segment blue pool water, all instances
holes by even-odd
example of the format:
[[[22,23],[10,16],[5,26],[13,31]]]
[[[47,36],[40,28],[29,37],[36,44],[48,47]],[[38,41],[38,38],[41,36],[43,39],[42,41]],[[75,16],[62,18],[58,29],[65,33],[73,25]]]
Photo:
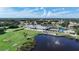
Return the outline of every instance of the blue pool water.
[[[36,51],[79,51],[79,41],[76,41],[76,39],[70,39],[66,37],[62,36],[56,36],[44,34],[39,34],[41,35],[37,35],[35,38],[36,42],[36,46],[31,50]]]

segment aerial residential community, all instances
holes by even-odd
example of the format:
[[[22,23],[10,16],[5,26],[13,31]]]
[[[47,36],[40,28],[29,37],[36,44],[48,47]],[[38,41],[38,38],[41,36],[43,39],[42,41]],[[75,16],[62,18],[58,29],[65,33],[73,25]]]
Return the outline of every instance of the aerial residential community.
[[[0,50],[29,50],[33,48],[34,48],[35,42],[34,37],[39,34],[47,34],[57,36],[61,36],[66,37],[71,39],[69,40],[73,39],[77,41],[79,41],[79,27],[78,29],[79,25],[79,21],[77,19],[76,21],[72,19],[74,21],[69,20],[59,19],[55,20],[55,17],[53,20],[53,18],[45,20],[43,19],[40,20],[40,17],[39,20],[40,21],[33,19],[29,19],[28,21],[28,18],[25,18],[25,21],[24,19],[20,20],[15,21],[17,20],[13,19],[15,20],[7,20],[7,17],[6,20],[0,20],[0,41],[1,41],[0,45],[1,43],[0,47],[3,46]],[[26,49],[25,47],[26,45]]]
[[[79,51],[79,13],[78,15],[79,11],[79,8],[77,7],[73,8],[75,7],[70,8],[72,7],[63,8],[65,7],[58,7],[60,8],[56,7],[32,7],[34,8],[30,7],[13,7],[11,8],[0,8],[0,51]]]

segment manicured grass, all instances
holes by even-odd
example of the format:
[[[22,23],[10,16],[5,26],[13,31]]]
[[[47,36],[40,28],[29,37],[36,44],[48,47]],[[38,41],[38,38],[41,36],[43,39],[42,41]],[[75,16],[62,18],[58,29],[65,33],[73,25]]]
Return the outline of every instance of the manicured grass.
[[[78,34],[76,38],[79,40],[79,36]]]
[[[12,51],[16,51],[17,49],[17,47],[21,46],[24,42],[28,41],[27,38],[30,37],[33,39],[33,40],[29,40],[32,41],[34,40],[34,37],[38,34],[40,33],[36,31],[29,30],[23,29],[25,30],[13,31],[7,32],[3,34],[0,35],[0,51],[6,51],[7,50]],[[27,34],[25,38],[24,33],[28,33]]]
[[[57,35],[60,36],[64,36],[67,35],[62,32],[57,32]]]

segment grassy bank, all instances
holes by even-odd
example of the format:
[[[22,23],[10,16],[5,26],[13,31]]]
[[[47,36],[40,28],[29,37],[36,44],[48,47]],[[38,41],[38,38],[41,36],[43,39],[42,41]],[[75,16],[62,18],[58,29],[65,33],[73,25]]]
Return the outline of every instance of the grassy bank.
[[[0,35],[0,51],[6,51],[7,50],[12,51],[16,51],[17,49],[17,47],[21,46],[24,42],[31,41],[33,41],[35,36],[38,34],[39,34],[39,32],[30,30],[22,29],[24,30],[14,31],[7,32],[5,33]],[[29,38],[31,38],[31,40],[26,40]],[[10,30],[11,30],[11,29],[10,28]],[[25,34],[27,35],[24,35]]]
[[[56,32],[57,36],[63,36],[68,38],[73,39],[79,40],[79,35],[75,36],[71,36],[70,34],[66,34],[62,32]]]

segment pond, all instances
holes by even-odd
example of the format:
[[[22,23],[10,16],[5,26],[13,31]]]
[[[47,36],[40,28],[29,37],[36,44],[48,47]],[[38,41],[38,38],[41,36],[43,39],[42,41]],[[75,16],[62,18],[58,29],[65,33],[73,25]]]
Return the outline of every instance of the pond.
[[[79,51],[79,41],[76,41],[76,39],[72,39],[62,36],[56,36],[45,34],[40,34],[35,37],[36,42],[36,46],[31,50],[34,51]]]

